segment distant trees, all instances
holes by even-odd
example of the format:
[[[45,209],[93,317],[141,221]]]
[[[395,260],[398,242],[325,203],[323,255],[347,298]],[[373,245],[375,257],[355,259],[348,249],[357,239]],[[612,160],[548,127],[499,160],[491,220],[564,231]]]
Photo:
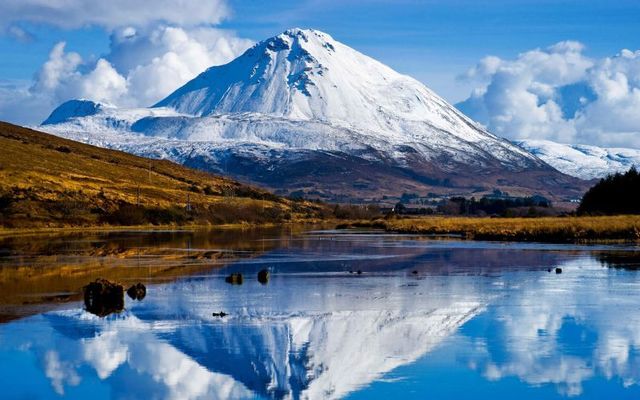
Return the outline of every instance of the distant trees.
[[[381,216],[380,208],[376,205],[344,205],[336,204],[333,208],[333,217],[340,219],[370,219],[377,218]]]
[[[623,174],[617,173],[602,179],[585,194],[578,209],[579,214],[605,215],[626,214],[640,214],[640,173],[633,166],[629,171]]]
[[[511,216],[538,216],[548,214],[543,209],[550,209],[552,205],[550,201],[542,196],[537,195],[528,197],[500,197],[496,198],[487,196],[483,197],[478,201],[474,198],[468,199],[461,197],[453,197],[439,205],[437,209],[439,213],[447,215],[488,215]]]

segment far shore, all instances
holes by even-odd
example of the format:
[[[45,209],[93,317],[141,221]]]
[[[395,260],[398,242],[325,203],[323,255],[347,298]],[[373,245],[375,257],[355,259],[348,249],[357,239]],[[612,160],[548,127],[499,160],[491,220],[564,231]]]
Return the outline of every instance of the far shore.
[[[623,243],[640,243],[640,215],[623,215],[616,216],[543,217],[535,218],[498,218],[476,217],[452,217],[440,216],[376,219],[367,221],[358,221],[340,224],[340,228],[357,227],[379,228],[389,232],[417,234],[448,235],[457,235],[464,239],[470,240],[515,241],[558,243],[610,242]]]
[[[257,224],[253,223],[241,223],[218,225],[193,224],[189,225],[147,225],[117,226],[113,225],[24,228],[0,228],[0,237],[66,233],[101,232],[111,232],[131,230],[150,231],[177,230],[196,230],[253,229],[283,227],[301,228],[313,226],[321,226],[341,229],[350,228],[374,228],[393,233],[436,235],[451,235],[466,240],[515,241],[558,243],[582,243],[593,242],[640,243],[640,215],[615,216],[546,217],[530,218],[504,218],[439,216],[417,217],[397,217],[362,220],[328,220],[316,219]]]
[[[21,236],[46,234],[110,232],[135,231],[184,231],[207,230],[234,230],[270,228],[291,226],[289,227],[319,226],[317,225],[336,226],[341,222],[334,220],[323,220],[309,219],[311,220],[261,223],[239,223],[215,225],[211,224],[190,224],[180,225],[176,224],[160,225],[144,224],[146,225],[106,225],[84,226],[63,226],[43,227],[21,228],[12,228],[0,227],[0,238],[12,236]]]

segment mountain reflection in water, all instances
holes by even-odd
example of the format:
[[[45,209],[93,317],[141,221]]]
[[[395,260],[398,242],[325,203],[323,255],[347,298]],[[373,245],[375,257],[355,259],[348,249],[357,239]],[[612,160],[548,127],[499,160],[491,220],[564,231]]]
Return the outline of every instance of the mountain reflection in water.
[[[254,243],[269,243],[265,250],[185,276],[147,286],[147,295],[142,303],[126,298],[125,312],[102,318],[87,313],[79,303],[66,304],[56,310],[0,325],[0,381],[7,398],[29,397],[40,398],[162,398],[178,399],[213,398],[388,398],[393,395],[405,398],[566,398],[597,398],[604,392],[611,398],[638,398],[640,391],[640,278],[635,271],[602,267],[604,248],[424,240],[407,236],[339,234],[327,233],[288,236],[284,243],[277,237],[257,237]],[[246,276],[243,285],[227,285],[223,278],[233,272],[241,272]],[[266,286],[256,280],[257,271],[268,268],[272,277]],[[546,272],[549,267],[563,267],[562,275]],[[222,319],[211,315],[221,310],[229,314]],[[362,276],[348,273],[362,269]]]

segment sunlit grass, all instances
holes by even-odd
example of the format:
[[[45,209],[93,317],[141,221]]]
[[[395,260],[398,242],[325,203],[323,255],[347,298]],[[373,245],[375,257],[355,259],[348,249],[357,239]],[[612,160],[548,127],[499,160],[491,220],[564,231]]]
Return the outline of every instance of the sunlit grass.
[[[151,160],[116,151],[94,147],[0,122],[0,226],[17,229],[73,226],[161,224],[258,224],[300,220],[317,217],[322,207],[308,202],[295,202],[238,182],[161,160]],[[123,206],[131,206],[123,211]]]
[[[640,241],[640,215],[629,216],[566,217],[522,218],[475,218],[453,217],[433,217],[394,219],[378,222],[387,230],[405,233],[436,234],[458,234],[468,239],[530,241],[561,242],[567,242],[597,240],[621,240]]]

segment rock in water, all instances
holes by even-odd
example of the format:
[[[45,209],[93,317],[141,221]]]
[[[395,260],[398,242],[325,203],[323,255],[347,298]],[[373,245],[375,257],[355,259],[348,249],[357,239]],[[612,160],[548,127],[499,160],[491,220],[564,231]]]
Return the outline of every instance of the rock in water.
[[[226,277],[225,280],[227,283],[235,285],[241,285],[243,282],[243,275],[240,273],[233,273]]]
[[[258,272],[258,277],[257,275],[258,281],[262,284],[267,284],[270,278],[270,274],[268,270],[267,269],[263,269]]]
[[[144,299],[146,295],[146,288],[142,283],[138,283],[136,284],[131,286],[127,291],[128,296],[132,299],[140,301]]]
[[[220,312],[214,312],[213,311],[212,316],[216,317],[220,317],[221,318],[227,316],[228,314],[222,311]]]
[[[555,267],[555,272],[556,274],[560,274],[564,271],[561,270],[563,269],[558,267],[556,269]]]
[[[84,294],[84,299],[85,307],[87,311],[98,316],[103,317],[115,312],[121,312],[124,308],[124,287],[120,284],[111,282],[105,279],[100,278],[95,281],[90,283],[83,288]]]

